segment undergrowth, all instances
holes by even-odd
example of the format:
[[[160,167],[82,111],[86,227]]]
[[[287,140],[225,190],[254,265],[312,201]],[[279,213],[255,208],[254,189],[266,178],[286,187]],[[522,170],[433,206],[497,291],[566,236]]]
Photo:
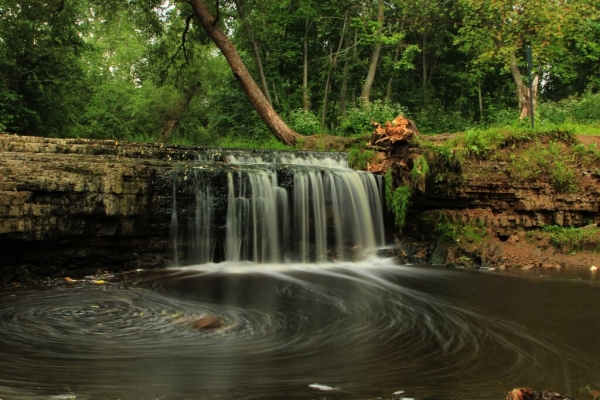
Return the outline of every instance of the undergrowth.
[[[366,150],[354,147],[349,150],[348,155],[348,159],[350,167],[354,169],[363,170],[367,170],[368,164],[370,162],[375,158],[376,152],[373,150]]]
[[[503,128],[472,129],[442,142],[424,141],[420,143],[432,167],[435,182],[440,182],[447,179],[453,173],[459,176],[467,162],[483,160],[508,162],[508,166],[502,170],[513,180],[520,182],[533,182],[544,179],[550,182],[557,191],[571,193],[580,189],[579,178],[582,170],[593,173],[600,173],[600,151],[593,145],[578,144],[573,131],[554,128],[549,130],[540,129],[534,131],[529,128],[508,126]]]
[[[542,228],[543,232],[549,233],[551,244],[558,248],[562,252],[567,254],[582,250],[588,250],[600,252],[600,229],[592,228],[585,228],[563,227],[555,225],[550,225]]]
[[[436,222],[433,235],[435,239],[442,242],[455,243],[461,240],[476,243],[481,243],[489,235],[485,225],[485,221],[480,218],[473,222],[465,223],[450,220],[444,213],[440,212]]]
[[[412,194],[412,188],[406,185],[400,186],[394,189],[393,184],[392,170],[391,169],[385,174],[386,196],[386,202],[388,209],[392,212],[397,229],[398,229],[401,233],[406,221],[406,217]]]

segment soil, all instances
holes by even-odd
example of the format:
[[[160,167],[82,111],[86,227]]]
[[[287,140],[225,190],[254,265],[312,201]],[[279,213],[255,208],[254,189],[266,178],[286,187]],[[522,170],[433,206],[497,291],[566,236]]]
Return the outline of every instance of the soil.
[[[511,236],[504,242],[497,238],[493,238],[487,242],[482,244],[467,243],[458,245],[451,261],[459,264],[463,261],[460,257],[465,254],[469,255],[472,260],[479,261],[491,268],[506,269],[514,268],[527,269],[550,269],[573,268],[583,268],[588,269],[593,266],[600,267],[600,253],[583,250],[565,254],[559,249],[550,244],[549,235],[539,232],[529,234],[523,232]]]

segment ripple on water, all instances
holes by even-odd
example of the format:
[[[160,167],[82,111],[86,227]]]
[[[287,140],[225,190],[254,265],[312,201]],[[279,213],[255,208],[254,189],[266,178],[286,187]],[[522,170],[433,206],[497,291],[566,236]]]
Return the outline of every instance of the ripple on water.
[[[338,265],[327,268],[307,268],[217,269],[165,271],[132,275],[124,282],[99,286],[84,283],[41,290],[10,291],[0,295],[0,398],[35,398],[34,394],[55,395],[73,389],[79,398],[186,398],[223,398],[283,396],[294,398],[314,398],[314,393],[301,390],[314,381],[380,395],[409,387],[415,393],[432,395],[468,387],[475,395],[463,394],[463,398],[492,398],[526,377],[528,384],[565,379],[565,365],[586,362],[582,354],[542,333],[532,331],[513,318],[495,314],[474,302],[460,282],[433,270],[421,276],[409,268],[349,268]],[[195,329],[195,322],[206,316],[218,316],[223,323],[216,329]],[[438,293],[441,289],[467,298],[459,304]],[[422,288],[425,281],[434,281],[435,291]]]

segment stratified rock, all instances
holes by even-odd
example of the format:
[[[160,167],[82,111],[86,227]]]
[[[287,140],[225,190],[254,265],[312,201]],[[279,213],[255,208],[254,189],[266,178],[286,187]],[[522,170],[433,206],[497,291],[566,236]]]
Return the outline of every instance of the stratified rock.
[[[78,277],[105,270],[113,271],[163,267],[169,263],[168,242],[173,188],[171,172],[176,164],[175,159],[184,160],[193,158],[192,153],[172,146],[123,144],[110,140],[53,139],[0,134],[0,272],[0,282],[40,280],[50,277],[72,276]]]

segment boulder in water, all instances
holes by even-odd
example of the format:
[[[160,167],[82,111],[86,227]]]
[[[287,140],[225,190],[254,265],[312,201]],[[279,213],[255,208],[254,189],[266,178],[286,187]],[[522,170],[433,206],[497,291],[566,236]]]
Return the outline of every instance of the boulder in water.
[[[220,328],[223,326],[223,320],[217,315],[206,315],[192,322],[192,327],[195,329],[210,330]]]

